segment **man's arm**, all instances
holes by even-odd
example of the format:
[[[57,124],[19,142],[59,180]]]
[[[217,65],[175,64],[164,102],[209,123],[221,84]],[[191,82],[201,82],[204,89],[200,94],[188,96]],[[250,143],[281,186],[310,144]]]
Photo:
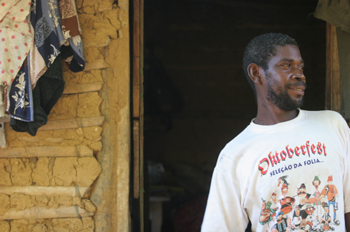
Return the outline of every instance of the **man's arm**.
[[[345,216],[346,230],[347,231],[349,231],[350,232],[350,213],[346,213]]]
[[[225,166],[225,162],[220,162],[215,169],[213,175],[206,209],[201,229],[201,232],[220,232],[241,231],[245,231],[248,224],[248,217],[245,211],[241,205],[241,196],[242,196],[238,182],[233,180],[230,176],[228,171],[222,166]],[[219,169],[223,168],[224,170]]]

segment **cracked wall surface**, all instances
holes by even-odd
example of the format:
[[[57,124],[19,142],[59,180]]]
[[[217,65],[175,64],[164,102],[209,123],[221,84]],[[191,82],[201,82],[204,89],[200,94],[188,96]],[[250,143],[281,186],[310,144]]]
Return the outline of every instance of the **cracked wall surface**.
[[[52,151],[44,152],[37,156],[25,153],[21,156],[16,153],[16,157],[0,157],[0,232],[41,232],[52,231],[63,232],[84,231],[88,232],[111,231],[129,231],[129,213],[128,215],[130,129],[129,118],[130,90],[129,25],[128,0],[77,0],[76,5],[79,19],[82,30],[82,35],[86,65],[84,71],[77,73],[70,71],[67,66],[63,63],[63,76],[65,83],[65,90],[70,88],[58,101],[51,111],[48,117],[48,124],[53,121],[57,126],[53,129],[39,129],[36,136],[13,131],[7,122],[5,128],[7,149],[49,147],[58,147],[63,148],[85,146],[92,152],[88,155],[80,156],[79,151],[75,154],[57,154]],[[77,194],[79,190],[69,194],[63,193],[61,189],[70,190],[77,188],[84,188],[84,195]],[[91,123],[95,117],[105,117],[102,123]],[[73,127],[69,125],[71,119],[76,120],[77,126]],[[90,119],[90,123],[83,124],[80,119]],[[42,212],[50,212],[51,216],[46,215]]]
[[[92,217],[87,217],[82,219],[76,218],[52,219],[30,220],[23,220],[4,221],[0,221],[0,232],[26,232],[30,231],[37,232],[71,232],[75,231],[94,232],[94,222]]]

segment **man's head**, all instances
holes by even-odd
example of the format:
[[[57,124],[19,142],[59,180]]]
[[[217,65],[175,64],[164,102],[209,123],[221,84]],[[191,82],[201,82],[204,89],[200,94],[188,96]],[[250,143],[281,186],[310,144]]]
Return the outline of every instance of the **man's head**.
[[[322,183],[321,182],[318,177],[319,176],[315,176],[315,177],[312,183],[316,188],[317,190],[318,186]]]
[[[286,35],[270,33],[259,36],[253,39],[247,46],[243,61],[246,74],[249,82],[252,86],[255,92],[257,98],[258,106],[262,104],[266,107],[266,104],[277,107],[286,111],[291,111],[301,107],[303,103],[304,91],[306,87],[306,80],[303,73],[304,63],[297,44],[295,40]]]
[[[252,39],[248,44],[245,50],[243,58],[243,69],[247,79],[249,83],[253,89],[255,94],[255,88],[254,83],[251,79],[248,74],[248,68],[249,64],[254,63],[261,67],[266,71],[268,67],[268,62],[272,56],[274,56],[276,51],[276,47],[278,46],[293,45],[298,46],[297,42],[292,38],[287,35],[279,33],[266,33],[268,34],[263,34]]]
[[[315,209],[311,204],[310,204],[306,206],[306,210],[305,210],[308,215],[312,215]]]
[[[301,197],[305,196],[306,194],[306,187],[304,183],[303,182],[299,188],[297,188],[297,195]]]
[[[286,195],[288,192],[288,185],[287,184],[283,184],[281,188],[282,195]]]

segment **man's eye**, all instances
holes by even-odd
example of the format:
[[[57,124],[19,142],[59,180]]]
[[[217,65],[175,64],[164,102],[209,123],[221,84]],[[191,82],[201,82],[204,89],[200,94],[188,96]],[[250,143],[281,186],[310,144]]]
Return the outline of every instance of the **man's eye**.
[[[288,63],[286,64],[281,65],[284,67],[288,67],[292,66]]]

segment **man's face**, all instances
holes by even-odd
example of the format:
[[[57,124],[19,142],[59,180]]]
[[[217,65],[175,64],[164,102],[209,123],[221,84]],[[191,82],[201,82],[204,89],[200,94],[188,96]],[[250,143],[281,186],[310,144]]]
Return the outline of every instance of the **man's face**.
[[[282,186],[281,191],[282,191],[282,195],[286,195],[288,192],[288,187],[286,186]]]
[[[308,208],[307,207],[306,212],[308,215],[312,215],[314,211],[314,208]]]
[[[300,54],[298,47],[294,45],[288,45],[284,46],[276,46],[276,55],[270,58],[266,72],[267,85],[267,100],[268,100],[281,109],[289,111],[297,109],[303,105],[304,92],[306,88],[306,81],[305,77],[303,73],[304,63]]]
[[[272,195],[271,198],[273,202],[276,202],[276,195]]]
[[[298,196],[302,196],[306,195],[306,189],[302,187],[300,188],[299,188],[297,192]]]

